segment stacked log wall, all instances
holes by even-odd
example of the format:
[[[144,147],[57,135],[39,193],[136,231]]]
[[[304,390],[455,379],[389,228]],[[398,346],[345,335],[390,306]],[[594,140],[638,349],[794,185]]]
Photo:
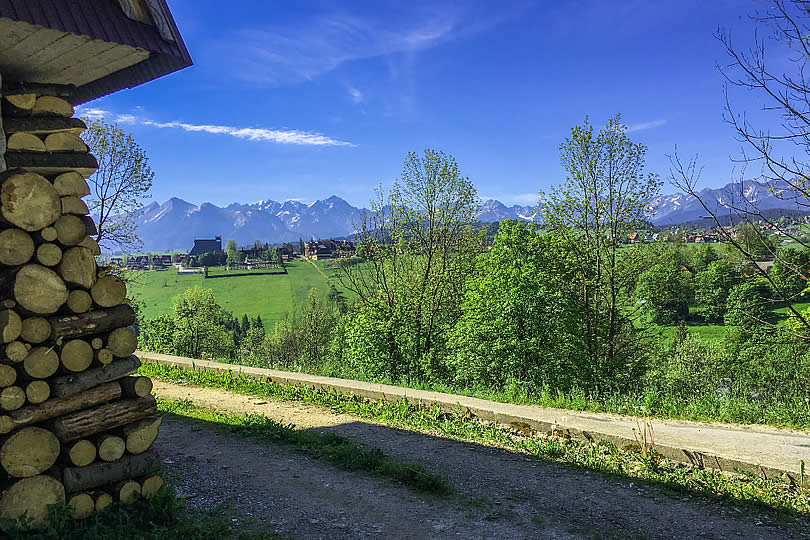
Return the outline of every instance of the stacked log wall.
[[[99,165],[78,136],[86,127],[83,121],[73,117],[73,108],[67,99],[72,87],[14,85],[0,95],[0,518],[18,518],[27,513],[36,527],[46,523],[48,504],[67,503],[73,508],[73,518],[82,519],[118,500],[126,504],[142,496],[153,497],[164,481],[156,474],[161,461],[151,448],[160,425],[150,379],[134,375],[141,363],[133,354],[137,339],[131,327],[136,316],[127,299],[125,283],[95,263],[100,251],[94,236],[98,233],[83,198],[91,193],[86,180]]]

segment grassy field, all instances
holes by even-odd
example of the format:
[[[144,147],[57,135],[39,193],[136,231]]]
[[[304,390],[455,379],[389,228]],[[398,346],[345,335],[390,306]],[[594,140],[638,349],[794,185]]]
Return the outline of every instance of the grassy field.
[[[178,275],[175,270],[137,272],[129,288],[131,298],[142,303],[145,317],[149,318],[171,312],[173,297],[196,285],[212,289],[220,306],[240,317],[245,313],[250,317],[260,316],[268,330],[287,313],[297,309],[305,300],[310,290],[314,288],[325,297],[329,293],[331,283],[348,298],[350,293],[341,288],[338,280],[332,277],[333,271],[327,267],[328,261],[315,261],[317,268],[311,262],[297,260],[287,263],[287,273],[251,275],[203,279],[202,274],[192,274]],[[219,268],[211,268],[210,275],[222,273]]]

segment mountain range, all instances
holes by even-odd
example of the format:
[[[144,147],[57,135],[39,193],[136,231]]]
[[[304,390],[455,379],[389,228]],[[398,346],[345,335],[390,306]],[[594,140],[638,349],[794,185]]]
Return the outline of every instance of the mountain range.
[[[337,238],[352,235],[365,209],[354,207],[336,195],[308,204],[293,200],[282,202],[263,200],[248,204],[235,203],[222,207],[207,203],[196,205],[175,197],[162,204],[154,202],[144,207],[135,218],[138,234],[146,251],[189,250],[195,238],[212,238],[220,235],[224,240],[233,239],[240,245],[252,244],[256,240],[269,243],[296,242],[300,239]],[[656,225],[678,224],[700,219],[706,213],[696,198],[680,193],[660,197],[653,202],[658,209],[649,219]],[[493,222],[509,219],[531,221],[537,217],[537,207],[516,205],[507,206],[496,200],[489,199],[480,206],[479,221]],[[762,209],[790,208],[789,204],[781,200],[767,184],[747,180],[742,186],[748,200],[754,202]],[[710,206],[722,207],[735,191],[739,194],[740,184],[729,184],[719,189],[705,189],[700,192],[701,198]]]

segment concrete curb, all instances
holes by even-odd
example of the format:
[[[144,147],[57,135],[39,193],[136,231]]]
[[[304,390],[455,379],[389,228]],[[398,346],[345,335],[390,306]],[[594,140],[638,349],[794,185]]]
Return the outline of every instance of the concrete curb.
[[[433,407],[437,405],[447,412],[460,407],[478,418],[519,427],[527,425],[538,432],[554,432],[577,440],[596,441],[604,440],[621,447],[637,444],[635,433],[645,429],[643,418],[502,403],[469,397],[380,384],[191,359],[161,354],[137,351],[137,355],[145,362],[173,366],[196,371],[231,372],[261,381],[270,381],[284,385],[298,385],[331,390],[375,400],[397,401],[404,398],[414,405]],[[807,469],[803,479],[804,486],[810,487],[810,433],[762,426],[729,425],[655,419],[650,422],[654,435],[654,445],[657,452],[665,457],[702,468],[711,468],[729,472],[743,472],[770,479],[784,477],[797,484],[801,481],[801,462],[805,463]]]

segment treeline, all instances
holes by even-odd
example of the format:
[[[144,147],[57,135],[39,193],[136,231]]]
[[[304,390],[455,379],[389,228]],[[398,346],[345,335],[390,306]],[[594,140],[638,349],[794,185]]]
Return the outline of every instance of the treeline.
[[[306,303],[263,336],[256,332],[237,344],[229,340],[227,326],[210,290],[192,288],[175,302],[172,334],[165,330],[169,318],[142,323],[143,348],[351,378],[503,395],[511,399],[560,399],[565,406],[582,406],[582,399],[613,410],[716,417],[738,421],[810,425],[810,326],[805,331],[801,317],[779,322],[767,317],[768,302],[783,301],[790,288],[797,296],[804,291],[804,275],[794,267],[775,268],[764,282],[744,261],[704,246],[692,253],[668,243],[621,245],[619,240],[644,223],[648,202],[656,197],[661,181],[644,171],[644,146],[630,141],[618,117],[597,133],[588,123],[575,127],[561,146],[562,161],[568,174],[565,181],[541,196],[545,228],[541,231],[529,224],[503,221],[490,248],[476,222],[477,195],[468,178],[462,176],[453,157],[429,150],[408,156],[401,177],[386,196],[381,193],[364,216],[357,239],[359,258],[338,261],[341,284],[357,297],[349,307],[335,293],[321,299],[313,290]],[[728,334],[723,341],[704,341],[681,325],[674,338],[662,338],[660,325],[690,318],[728,323]],[[766,236],[756,235],[747,249],[773,249]],[[804,265],[804,252],[795,253],[796,265]],[[167,335],[176,335],[171,344],[160,340]]]

